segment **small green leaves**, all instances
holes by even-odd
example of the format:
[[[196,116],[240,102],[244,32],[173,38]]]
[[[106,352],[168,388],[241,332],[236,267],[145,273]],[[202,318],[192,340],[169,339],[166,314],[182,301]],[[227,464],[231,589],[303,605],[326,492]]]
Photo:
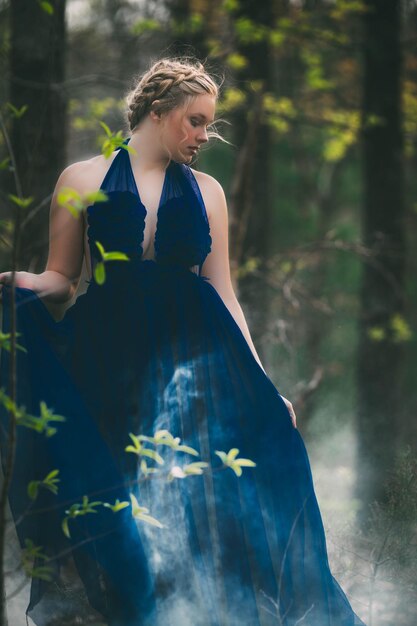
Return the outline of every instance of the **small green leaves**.
[[[38,0],[40,5],[41,9],[49,15],[53,15],[54,11],[54,8],[52,4],[47,0]]]
[[[130,504],[129,502],[125,501],[120,502],[117,498],[114,505],[106,502],[103,503],[103,507],[110,508],[113,512],[117,512],[131,505]]]
[[[244,45],[250,44],[262,41],[267,36],[269,29],[265,26],[246,17],[240,17],[235,20],[235,32],[237,40]]]
[[[149,467],[148,466],[145,460],[146,459],[142,459],[140,464],[140,468],[142,472],[145,477],[153,473],[158,473],[159,471],[157,468]]]
[[[104,264],[102,261],[98,261],[94,269],[94,277],[97,284],[100,285],[104,284],[105,280],[105,269]]]
[[[32,203],[34,198],[33,197],[21,198],[13,194],[8,194],[8,196],[12,201],[13,202],[21,208],[25,209],[26,208]]]
[[[53,414],[44,401],[40,402],[41,415],[38,417],[27,413],[25,407],[18,407],[6,393],[0,387],[0,401],[6,409],[14,415],[17,424],[34,430],[40,433],[44,433],[48,437],[56,433],[57,429],[48,425],[52,421],[66,421],[66,418],[62,416]]]
[[[28,109],[28,105],[24,105],[19,109],[15,107],[12,103],[8,102],[7,101],[6,106],[10,109],[12,116],[18,119],[23,116],[23,115],[26,111]]]
[[[148,523],[156,526],[160,528],[164,528],[164,525],[156,519],[149,515],[148,516],[149,510],[145,507],[140,507],[137,498],[132,493],[130,494],[132,509],[132,514],[135,519],[139,519]]]
[[[85,515],[88,513],[99,513],[95,508],[103,503],[99,501],[90,502],[87,495],[83,495],[83,499],[81,504],[75,503],[67,510],[65,512],[67,515],[63,519],[61,523],[62,530],[67,537],[70,538],[70,534],[69,530],[68,521],[77,517],[81,515]]]
[[[140,456],[146,456],[153,459],[159,464],[164,464],[164,461],[160,455],[154,450],[149,449],[143,447],[140,441],[140,436],[137,436],[132,433],[129,433],[129,436],[132,440],[134,444],[132,447],[132,445],[126,446],[125,451],[127,452],[131,452]]]
[[[412,336],[412,332],[408,323],[404,317],[398,313],[392,316],[390,320],[390,325],[392,330],[394,341],[399,342],[404,342],[410,340]]]
[[[81,212],[94,203],[105,202],[108,198],[107,194],[101,190],[87,192],[80,194],[76,189],[69,187],[62,187],[57,195],[57,200],[59,205],[65,207],[77,220]]]
[[[57,429],[49,426],[49,423],[53,421],[63,422],[67,419],[63,416],[54,414],[47,406],[45,402],[41,400],[40,404],[41,414],[39,418],[36,418],[37,430],[41,432],[45,431],[46,436],[49,437],[56,433]]]
[[[109,158],[114,150],[120,147],[120,148],[125,149],[129,152],[136,154],[136,150],[128,145],[124,143],[123,131],[120,130],[113,134],[110,129],[103,121],[99,121],[99,123],[105,131],[107,138],[103,141],[101,150],[105,158]]]
[[[234,70],[240,70],[248,66],[248,58],[239,53],[233,52],[235,53],[231,53],[227,56],[226,61],[229,67]]]
[[[154,440],[155,444],[160,445],[165,445],[171,448],[176,451],[181,451],[195,456],[199,456],[199,453],[194,449],[188,446],[184,445],[180,445],[181,438],[177,437],[174,438],[170,432],[166,430],[160,430],[155,432],[154,436]]]
[[[237,88],[232,87],[225,89],[220,104],[221,110],[225,112],[232,112],[238,109],[243,107],[247,100],[246,94],[241,90]]]
[[[4,333],[0,330],[0,348],[4,348],[5,350],[10,351],[11,347],[11,333]],[[16,349],[19,349],[26,353],[27,353],[27,349],[19,344],[15,344]],[[16,332],[16,337],[21,335],[23,333]]]
[[[146,18],[135,21],[130,30],[133,35],[140,36],[145,33],[149,33],[157,31],[162,29],[162,25],[159,21],[152,18]]]
[[[394,313],[389,319],[386,325],[376,325],[369,328],[367,332],[368,336],[371,340],[376,342],[386,340],[390,340],[395,343],[399,343],[409,341],[413,334],[407,320],[399,313]]]
[[[256,466],[256,463],[249,459],[244,458],[236,459],[237,454],[239,453],[239,449],[233,447],[227,454],[224,452],[215,450],[215,453],[220,457],[223,462],[225,466],[229,467],[235,472],[237,476],[241,476],[243,466],[252,467]]]
[[[4,159],[0,161],[0,170],[5,170],[9,168],[10,158],[11,157],[5,157]]]
[[[116,251],[108,252],[105,251],[104,248],[100,242],[97,241],[95,242],[99,250],[104,261],[113,260],[129,260],[129,258],[125,253]]]
[[[32,564],[35,559],[41,559],[45,561],[49,560],[47,555],[42,552],[42,546],[36,546],[32,540],[28,538],[25,538],[25,543],[26,547],[22,550],[22,565],[25,573],[33,578],[39,578],[48,581],[52,580],[52,575],[53,569],[46,565],[33,568]]]
[[[158,463],[163,464],[164,462],[161,456],[156,452],[147,448],[143,448],[141,441],[146,441],[155,445],[164,445],[170,447],[172,450],[182,452],[196,456],[200,454],[194,449],[186,445],[179,444],[181,440],[179,437],[175,437],[167,430],[164,429],[156,431],[153,437],[142,435],[137,436],[132,433],[128,433],[135,446],[127,446],[124,450],[143,456],[147,456],[157,461]]]
[[[129,257],[125,253],[116,251],[106,252],[103,246],[100,242],[96,240],[95,243],[99,251],[101,258],[101,260],[97,262],[94,268],[94,277],[96,282],[100,285],[104,284],[106,275],[105,272],[105,267],[104,263],[111,260],[115,260],[130,261]]]
[[[39,487],[43,487],[51,491],[52,493],[57,494],[58,490],[56,483],[60,482],[60,479],[55,477],[59,474],[59,469],[55,469],[50,472],[43,480],[36,480],[29,482],[27,490],[29,496],[32,500],[36,499],[38,495]]]

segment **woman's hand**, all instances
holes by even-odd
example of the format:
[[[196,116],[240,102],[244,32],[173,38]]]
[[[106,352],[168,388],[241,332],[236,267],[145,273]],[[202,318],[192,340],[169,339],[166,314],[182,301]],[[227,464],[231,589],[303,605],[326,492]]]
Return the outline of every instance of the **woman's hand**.
[[[32,273],[24,271],[15,271],[15,283],[16,287],[26,288],[35,291],[40,290],[41,286],[41,283],[39,275]],[[12,271],[8,271],[0,273],[0,295],[2,290],[3,284],[11,284],[12,280]]]
[[[30,289],[46,302],[51,304],[58,303],[58,304],[65,303],[72,298],[76,291],[78,285],[79,277],[76,284],[67,277],[59,272],[51,270],[46,270],[40,274],[36,274],[24,271],[15,272],[15,283],[17,287]],[[9,271],[0,273],[0,300],[3,294],[1,293],[3,284],[11,284],[12,278],[12,272]]]
[[[295,411],[294,411],[292,403],[288,400],[281,394],[281,396],[283,399],[286,405],[291,417],[294,427],[297,428],[296,423],[296,418]]]

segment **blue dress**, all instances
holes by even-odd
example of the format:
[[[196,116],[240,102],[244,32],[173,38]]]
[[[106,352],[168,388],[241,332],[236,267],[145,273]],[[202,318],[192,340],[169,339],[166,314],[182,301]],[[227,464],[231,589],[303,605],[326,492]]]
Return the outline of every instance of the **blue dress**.
[[[189,166],[171,160],[167,169],[157,215],[157,227],[154,239],[155,260],[143,259],[142,243],[147,212],[139,196],[128,151],[120,148],[100,186],[108,198],[88,207],[87,214],[92,277],[86,290],[58,322],[33,290],[16,287],[18,343],[27,350],[17,350],[17,402],[32,418],[32,427],[18,423],[16,457],[8,500],[22,549],[29,537],[48,559],[37,557],[34,566],[50,567],[48,577],[33,577],[27,613],[38,625],[47,625],[59,605],[66,607],[73,599],[61,578],[62,569],[70,561],[91,610],[112,626],[363,626],[329,567],[324,530],[305,445],[277,388],[259,365],[239,327],[209,279],[200,272],[211,247],[210,226],[197,182]],[[3,333],[10,332],[11,287],[3,286]],[[2,390],[10,394],[9,351],[1,350]],[[43,479],[57,469],[55,489],[38,483],[38,494],[28,494],[28,482]],[[8,415],[1,409],[1,447],[3,470],[7,451]],[[104,283],[99,278],[103,251],[126,253],[128,260],[110,258],[104,262]],[[48,421],[47,411],[66,419]]]

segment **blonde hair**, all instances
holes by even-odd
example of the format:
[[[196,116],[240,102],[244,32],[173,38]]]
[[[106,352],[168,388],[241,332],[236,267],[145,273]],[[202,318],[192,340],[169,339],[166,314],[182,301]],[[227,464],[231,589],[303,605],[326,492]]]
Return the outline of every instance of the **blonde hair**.
[[[160,114],[165,114],[178,107],[186,107],[186,111],[192,102],[198,95],[207,93],[214,96],[217,100],[222,82],[219,85],[207,71],[202,63],[193,57],[182,56],[180,57],[165,57],[153,63],[146,72],[135,78],[136,85],[125,96],[125,101],[127,105],[126,118],[130,131],[134,131],[147,114],[152,110]],[[228,143],[216,130],[213,122],[210,126],[215,130],[208,130],[208,138],[216,138]],[[159,101],[152,105],[154,100]]]

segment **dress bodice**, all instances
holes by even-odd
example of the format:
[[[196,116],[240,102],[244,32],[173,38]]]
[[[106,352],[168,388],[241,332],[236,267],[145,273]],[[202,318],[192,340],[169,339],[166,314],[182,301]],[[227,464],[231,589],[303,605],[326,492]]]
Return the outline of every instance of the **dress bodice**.
[[[202,265],[211,248],[210,226],[202,196],[198,184],[190,167],[184,164],[171,160],[167,168],[157,211],[154,239],[154,262],[158,264],[171,264],[188,268],[197,267],[200,275]],[[94,203],[87,208],[87,233],[90,252],[92,274],[96,263],[102,258],[96,240],[102,245],[106,252],[114,251],[123,252],[132,260],[142,260],[145,226],[148,212],[141,199],[134,176],[128,151],[119,146],[118,153],[112,162],[99,188],[107,194],[107,200]],[[123,144],[130,142],[128,137]]]

